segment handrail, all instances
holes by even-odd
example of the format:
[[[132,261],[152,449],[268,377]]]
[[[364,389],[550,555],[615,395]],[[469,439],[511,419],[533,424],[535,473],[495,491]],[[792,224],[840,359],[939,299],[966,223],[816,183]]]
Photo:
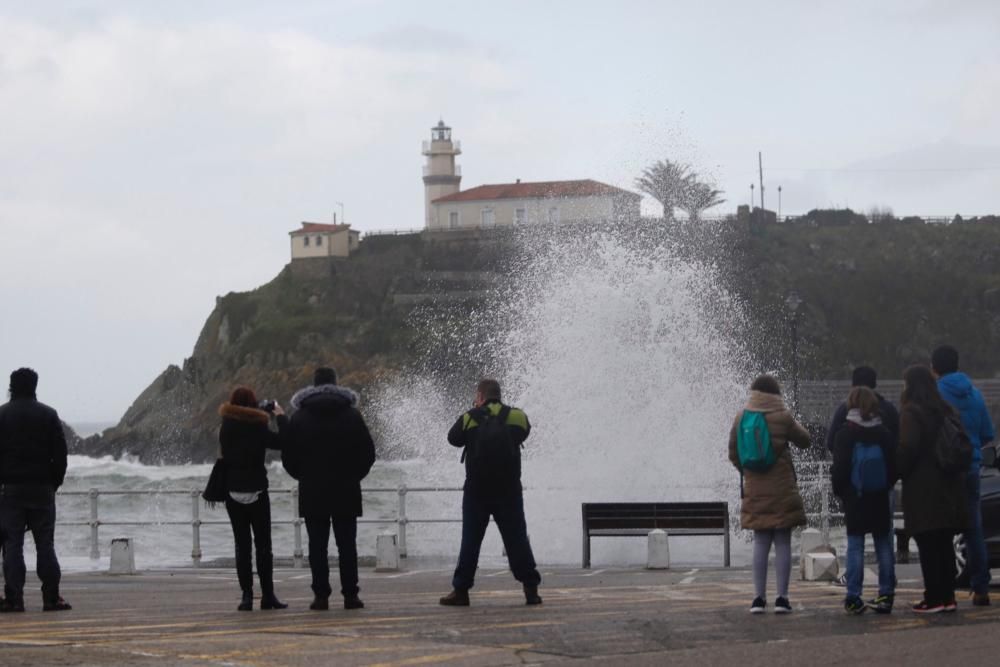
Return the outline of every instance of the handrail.
[[[58,496],[85,496],[89,498],[89,521],[57,521],[58,526],[90,526],[90,559],[100,559],[100,526],[192,526],[192,543],[191,558],[196,567],[202,559],[200,528],[204,525],[229,525],[228,520],[203,520],[200,515],[202,490],[189,488],[168,488],[152,490],[105,490],[91,488],[85,491],[59,491]],[[101,496],[157,496],[162,495],[188,495],[191,499],[191,520],[132,521],[105,521],[100,519],[99,500]],[[404,484],[397,487],[378,487],[362,488],[363,493],[397,494],[396,512],[393,518],[359,518],[358,523],[375,524],[395,524],[398,529],[400,556],[407,557],[407,524],[460,523],[462,518],[409,518],[406,511],[406,496],[411,493],[434,493],[463,491],[461,487],[431,486],[408,487]],[[304,521],[298,514],[298,498],[299,490],[297,486],[289,488],[272,488],[267,491],[272,494],[287,494],[291,496],[292,518],[271,520],[272,525],[293,525],[294,542],[293,559],[295,567],[301,567],[303,562],[302,527]]]

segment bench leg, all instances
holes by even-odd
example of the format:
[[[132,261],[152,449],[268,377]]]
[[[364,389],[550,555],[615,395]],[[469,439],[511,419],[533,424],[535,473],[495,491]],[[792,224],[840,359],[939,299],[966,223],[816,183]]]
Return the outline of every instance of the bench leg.
[[[584,532],[582,550],[582,569],[590,569],[591,564],[590,549],[590,537],[588,533]]]

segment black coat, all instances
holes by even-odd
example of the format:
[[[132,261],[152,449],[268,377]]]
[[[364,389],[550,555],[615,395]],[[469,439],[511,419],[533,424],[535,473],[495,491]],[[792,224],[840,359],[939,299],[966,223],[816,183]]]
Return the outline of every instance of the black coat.
[[[892,530],[891,508],[889,495],[897,479],[896,470],[896,444],[889,430],[884,426],[864,427],[852,422],[845,422],[835,436],[831,474],[834,493],[843,501],[847,533],[851,535],[862,535],[868,533],[875,535],[884,535]],[[877,444],[881,447],[887,470],[888,487],[885,491],[867,494],[859,497],[852,483],[852,461],[855,444],[861,442]]]
[[[290,419],[279,419],[279,427],[284,443],[282,461],[287,472],[299,482],[299,516],[321,516],[358,517],[362,515],[361,481],[367,476],[375,460],[374,443],[362,415],[356,408],[357,395],[349,389],[335,385],[322,385],[301,390],[292,399],[291,404],[295,410]]]
[[[888,429],[893,438],[894,444],[899,442],[899,413],[894,405],[880,394],[876,392],[879,403],[880,417],[884,426]],[[828,450],[833,451],[835,438],[841,427],[845,424],[848,411],[846,402],[839,405],[833,416],[826,437],[826,446]]]
[[[50,485],[57,489],[63,483],[67,466],[67,448],[63,427],[56,411],[32,398],[16,398],[0,407],[0,483]]]
[[[932,531],[945,530],[955,533],[963,531],[967,521],[967,500],[965,488],[965,473],[947,474],[941,471],[935,461],[932,449],[943,421],[943,415],[915,406],[904,406],[900,419],[901,430],[900,443],[897,455],[897,469],[903,482],[902,499],[905,527],[910,534],[917,534]]]
[[[263,410],[224,403],[219,410],[222,420],[219,433],[221,456],[225,465],[227,490],[233,492],[253,492],[268,489],[268,481],[265,463],[266,449],[281,449],[281,441],[278,434],[268,428],[269,414]]]
[[[517,449],[516,469],[513,477],[509,480],[498,481],[499,486],[494,486],[489,489],[478,489],[471,468],[471,457],[467,456],[467,450],[461,455],[466,467],[466,481],[463,488],[468,489],[487,491],[491,493],[500,493],[516,489],[520,490],[521,465],[520,450],[530,433],[531,426],[526,414],[520,408],[510,407],[506,423],[511,442]],[[470,410],[459,417],[447,434],[448,443],[455,447],[466,448],[475,446],[478,426],[487,416],[486,411],[495,416],[499,414],[504,406],[499,400],[489,400],[486,405]]]

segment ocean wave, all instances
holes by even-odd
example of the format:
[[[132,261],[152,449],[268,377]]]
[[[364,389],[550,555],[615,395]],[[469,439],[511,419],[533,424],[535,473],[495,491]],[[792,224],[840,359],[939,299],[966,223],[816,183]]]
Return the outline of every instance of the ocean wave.
[[[137,458],[126,456],[118,459],[108,456],[97,458],[80,455],[71,455],[68,457],[67,480],[102,477],[131,477],[153,482],[198,478],[207,478],[212,468],[211,464],[157,465],[142,464]]]

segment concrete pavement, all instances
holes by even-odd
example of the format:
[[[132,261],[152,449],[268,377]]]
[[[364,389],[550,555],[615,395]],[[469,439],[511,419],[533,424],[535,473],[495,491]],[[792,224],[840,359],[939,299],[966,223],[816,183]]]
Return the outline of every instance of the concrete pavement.
[[[753,593],[748,569],[682,569],[656,572],[639,569],[543,569],[543,606],[526,608],[519,587],[506,570],[481,569],[469,608],[440,608],[436,599],[449,589],[451,566],[410,561],[400,573],[361,572],[365,610],[310,612],[309,570],[283,569],[276,572],[277,594],[291,606],[285,611],[235,612],[239,591],[233,571],[222,569],[187,569],[114,577],[103,574],[71,574],[64,577],[63,594],[75,607],[68,613],[41,613],[37,582],[32,576],[26,598],[28,613],[0,615],[0,665],[380,665],[501,665],[589,663],[600,661],[602,665],[737,664],[880,662],[978,665],[999,663],[1000,606],[973,609],[963,597],[958,614],[919,617],[910,612],[907,605],[921,597],[918,566],[898,566],[897,612],[890,616],[846,617],[840,608],[844,589],[823,583],[793,582],[791,594],[795,614],[752,616],[747,611]]]

